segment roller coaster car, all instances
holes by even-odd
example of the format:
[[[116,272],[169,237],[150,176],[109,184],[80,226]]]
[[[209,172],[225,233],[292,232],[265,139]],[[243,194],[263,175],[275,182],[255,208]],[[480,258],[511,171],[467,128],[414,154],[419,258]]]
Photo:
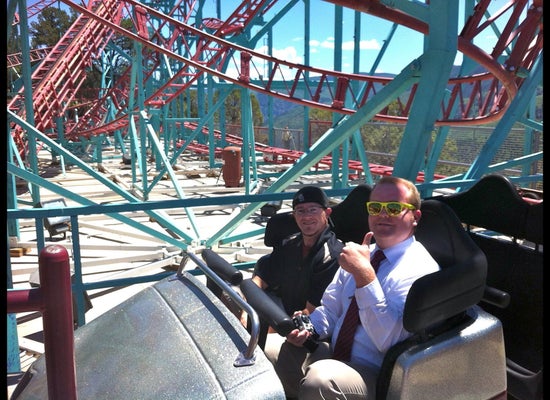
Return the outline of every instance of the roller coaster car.
[[[218,298],[195,277],[182,270],[146,289],[75,331],[75,354],[78,398],[172,398],[285,399],[282,386],[270,363],[256,346],[259,335],[258,315],[284,336],[295,327],[293,320],[249,279],[242,280],[242,274],[212,250],[206,249],[201,253],[205,263],[194,260],[208,277],[225,291],[247,311],[252,321],[250,334]],[[406,301],[403,319],[405,329],[413,333],[410,338],[390,348],[383,362],[376,388],[377,400],[396,399],[542,399],[542,364],[537,349],[542,318],[528,323],[534,343],[520,342],[514,334],[513,317],[522,319],[521,312],[506,314],[507,305],[513,303],[515,295],[523,302],[533,288],[511,286],[512,296],[500,290],[499,271],[490,271],[503,248],[487,246],[482,252],[479,246],[486,237],[476,238],[477,232],[463,226],[457,213],[467,225],[470,212],[490,197],[482,191],[481,200],[462,202],[457,195],[422,200],[422,217],[416,231],[416,238],[423,243],[441,266],[441,270],[418,279],[411,288]],[[353,190],[332,214],[333,228],[342,239],[359,241],[368,228],[349,234],[344,225],[356,227],[365,217],[365,202],[371,192],[364,185]],[[47,399],[47,387],[44,357],[33,364],[14,392],[12,399]],[[539,280],[538,284],[533,282],[536,299],[542,292],[542,249],[524,261],[513,257],[520,267],[535,269],[528,276]],[[515,344],[540,362],[540,371],[523,375],[520,355],[507,348]],[[529,229],[542,215],[542,203],[540,208],[526,209],[520,229]],[[486,304],[493,305],[510,324],[503,327],[501,320],[486,310]],[[246,298],[245,303],[231,286],[239,284]],[[543,303],[535,303],[535,313],[541,312]],[[510,341],[505,343],[506,329],[511,330]],[[346,212],[347,207],[358,210],[359,214]],[[272,217],[279,221],[287,216],[277,214]],[[518,245],[511,241],[501,241],[505,245]],[[489,276],[495,288],[486,285]],[[353,224],[345,223],[346,219],[353,218]],[[497,202],[495,208],[508,206]],[[534,311],[522,309],[530,316]],[[480,191],[476,186],[471,193]]]
[[[487,260],[487,280],[480,304],[470,307],[467,313],[481,311],[481,320],[497,317],[503,327],[505,347],[507,398],[518,400],[539,400],[543,398],[543,338],[542,331],[543,311],[543,201],[522,198],[510,180],[500,174],[490,174],[483,177],[470,189],[445,196],[437,196],[423,201],[422,208],[423,214],[416,233],[417,238],[426,246],[442,266],[451,265],[450,255],[463,256],[463,263],[468,263],[467,249],[475,250],[474,255],[478,254],[478,249],[473,249],[456,220],[445,208],[438,209],[435,200],[450,206],[477,247],[482,250]],[[370,193],[370,187],[361,184],[351,192],[346,199],[335,207],[332,215],[333,229],[341,240],[359,242],[369,227],[364,205]],[[269,219],[266,229],[265,244],[272,247],[277,246],[285,235],[295,232],[299,229],[290,215],[278,214]],[[439,294],[445,294],[445,282],[440,283],[437,277],[425,277],[427,281],[434,280],[423,285],[427,293],[433,293],[434,301]],[[456,285],[469,284],[462,281],[461,275],[468,276],[469,272],[463,268],[437,273],[452,275],[446,283],[452,286],[452,279],[456,279]],[[417,333],[418,326],[405,315],[406,328]],[[411,291],[407,313],[416,302],[415,292]],[[390,370],[386,361],[381,378],[386,380]],[[449,231],[445,233],[443,221],[449,221]],[[393,385],[380,381],[378,386],[389,385],[389,394]],[[479,376],[483,380],[489,376],[481,372]],[[455,243],[466,245],[463,251]],[[474,356],[472,360],[478,359],[484,365],[481,358]],[[472,306],[476,297],[471,297]],[[419,281],[414,287],[420,287]],[[493,371],[498,375],[498,368]],[[404,368],[402,374],[408,373]]]
[[[484,254],[474,243],[450,207],[436,200],[424,200],[422,204],[422,217],[416,231],[417,239],[422,242],[442,267],[440,271],[420,278],[413,285],[407,297],[404,313],[404,327],[413,334],[410,338],[390,348],[385,357],[377,383],[377,399],[456,399],[460,398],[477,399],[506,399],[506,367],[502,326],[500,321],[477,305],[486,293],[487,260]],[[294,328],[294,321],[248,278],[241,283],[241,289],[246,298],[262,319],[268,322],[280,335],[285,336]],[[355,239],[360,240],[365,232],[357,232]]]

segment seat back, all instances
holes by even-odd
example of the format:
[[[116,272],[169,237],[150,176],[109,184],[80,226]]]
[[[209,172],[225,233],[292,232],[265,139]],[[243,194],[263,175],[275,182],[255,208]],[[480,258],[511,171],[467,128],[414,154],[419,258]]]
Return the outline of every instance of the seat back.
[[[386,354],[377,383],[377,398],[384,399],[391,393],[402,395],[401,388],[402,382],[396,382],[396,376],[414,374],[412,366],[421,366],[430,358],[429,352],[438,350],[438,357],[446,356],[450,360],[457,358],[452,353],[460,343],[461,332],[475,322],[476,316],[468,315],[468,311],[480,301],[484,293],[487,267],[486,257],[469,236],[458,218],[448,206],[435,200],[423,200],[421,207],[422,215],[415,233],[416,238],[424,245],[441,267],[439,271],[423,276],[414,282],[408,294],[405,305],[403,319],[404,328],[414,334],[409,340],[396,344]],[[491,324],[496,327],[486,334],[492,337],[499,335],[498,320],[494,319]],[[457,392],[464,389],[459,387],[466,382],[454,382],[457,386]],[[469,350],[479,352],[479,346],[469,346]],[[416,350],[413,363],[410,358],[412,349]],[[423,360],[422,349],[430,349]],[[499,360],[498,356],[493,355],[494,363],[498,364]],[[400,371],[408,368],[407,363],[410,363],[411,371]],[[398,360],[408,359],[404,363]],[[431,347],[438,342],[438,347]],[[449,350],[445,348],[447,342]],[[449,385],[449,381],[444,382]]]
[[[469,225],[480,227],[514,237],[527,239],[537,243],[542,243],[542,229],[533,230],[531,226],[526,226],[527,215],[531,208],[530,204],[523,200],[510,180],[499,174],[490,174],[482,178],[475,184],[467,190],[452,195],[435,197],[437,199],[444,202],[450,206],[462,222]],[[532,238],[530,232],[535,233]]]
[[[536,202],[523,200],[513,183],[507,177],[497,174],[491,174],[483,177],[467,190],[447,196],[439,196],[433,198],[449,205],[455,212],[463,223],[467,224],[470,236],[486,255],[488,263],[487,285],[507,293],[510,299],[509,304],[504,306],[485,301],[480,305],[484,310],[498,318],[502,322],[506,344],[506,353],[508,364],[508,392],[518,400],[537,399],[542,396],[543,344],[543,247],[543,201]]]
[[[366,207],[366,203],[369,199],[372,189],[369,185],[361,184],[355,187],[346,197],[346,198],[332,208],[333,210],[330,217],[332,229],[340,240],[345,243],[351,241],[358,243],[362,243],[365,234],[369,231],[368,214]]]
[[[441,267],[440,271],[425,276],[417,280],[412,286],[407,298],[404,314],[404,328],[411,332],[419,332],[437,323],[463,312],[480,301],[484,293],[487,269],[487,261],[485,255],[469,236],[458,218],[448,206],[435,200],[423,200],[421,207],[422,215],[415,233],[416,239],[422,243]]]
[[[269,218],[266,225],[264,237],[264,245],[271,247],[275,247],[280,246],[285,238],[295,233],[299,232],[299,228],[291,212],[280,213],[275,214]]]

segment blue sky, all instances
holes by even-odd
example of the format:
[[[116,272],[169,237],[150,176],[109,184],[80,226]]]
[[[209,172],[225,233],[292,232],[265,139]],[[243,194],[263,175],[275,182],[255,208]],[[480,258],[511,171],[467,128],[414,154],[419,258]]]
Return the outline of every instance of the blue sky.
[[[312,11],[310,31],[310,65],[330,70],[334,69],[334,4],[318,0],[311,2]],[[304,41],[304,19],[303,4],[299,4],[279,21],[274,29],[273,35],[274,43],[274,56],[291,62],[303,64],[305,48]],[[362,62],[361,69],[363,73],[370,70],[378,53],[392,26],[391,22],[364,15],[361,36]],[[353,43],[354,11],[344,8],[343,21],[342,69],[346,72],[353,72]],[[411,60],[419,56],[422,51],[422,36],[418,35],[419,40],[400,51],[402,58]],[[381,64],[381,70],[387,72],[398,73],[407,63],[399,68],[392,55],[387,54],[388,59]],[[228,17],[241,1],[225,0],[222,3],[222,19]],[[393,41],[410,35],[411,33],[407,28],[399,27],[396,32]],[[215,0],[206,0],[207,5],[215,6]],[[274,15],[274,11],[269,11],[267,20]],[[280,1],[281,5],[274,7],[278,10],[286,2]],[[257,47],[258,51],[263,52],[265,48]]]
[[[324,1],[316,0],[311,2],[312,14],[310,32],[310,65],[330,70],[334,69],[334,5]],[[278,22],[274,31],[274,57],[297,63],[304,64],[304,37],[303,4],[299,3],[290,13],[286,15]],[[380,73],[392,73],[397,74],[413,60],[419,57],[423,52],[423,44],[424,36],[403,26],[398,26],[387,50],[376,71]],[[391,22],[363,13],[361,24],[361,72],[370,72],[379,53],[392,28]],[[353,72],[353,47],[354,11],[344,7],[343,14],[343,28],[342,71],[347,72]],[[476,37],[476,44],[490,53],[497,36],[487,30],[487,34]],[[241,2],[236,0],[222,0],[222,19],[227,18]],[[272,18],[275,14],[286,2],[281,0],[267,15],[266,21]],[[495,10],[506,4],[508,0],[492,0],[491,10]],[[211,16],[215,16],[215,8],[216,0],[206,0],[206,7],[213,10]],[[461,60],[460,52],[454,64],[460,64]],[[257,47],[257,51],[265,52],[265,48]],[[464,14],[461,1],[460,17]],[[459,29],[464,24],[460,20]]]
[[[310,65],[316,67],[335,71],[334,50],[334,4],[320,0],[312,0],[311,5],[312,12],[310,31]],[[304,64],[305,45],[304,40],[304,6],[302,2],[299,3],[275,25],[273,36],[274,42],[273,56],[277,58],[295,63]],[[385,54],[375,72],[397,74],[411,62],[423,53],[423,35],[402,26],[398,26]],[[362,13],[361,28],[361,59],[360,72],[366,73],[371,72],[375,61],[392,27],[392,22]],[[343,8],[343,21],[342,72],[353,72],[353,48],[354,10]],[[487,29],[487,33],[476,38],[476,44],[490,53],[497,36]],[[241,3],[241,0],[222,0],[221,5],[222,19],[226,19]],[[203,17],[216,17],[216,0],[206,0]],[[288,2],[281,0],[267,13],[265,20],[269,21]],[[492,0],[490,9],[495,10],[506,4],[508,0]],[[255,50],[267,54],[267,48],[264,43],[259,43]],[[455,64],[461,64],[461,54],[459,53]],[[461,8],[459,15],[463,15],[462,5],[466,2],[460,1]],[[37,2],[29,0],[28,5],[33,4]],[[464,24],[460,20],[459,29]]]

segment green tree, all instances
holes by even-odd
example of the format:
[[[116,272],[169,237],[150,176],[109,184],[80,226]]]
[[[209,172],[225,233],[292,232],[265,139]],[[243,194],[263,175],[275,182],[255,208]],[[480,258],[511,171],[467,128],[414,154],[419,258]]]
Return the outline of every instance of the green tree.
[[[332,125],[333,112],[323,109],[311,108],[309,111],[310,128],[309,137],[309,141],[308,145],[310,146],[315,143]]]
[[[185,97],[185,104],[189,111],[189,116],[193,118],[198,118],[199,109],[198,102],[198,95],[197,90],[193,89],[187,91],[188,96]]]
[[[226,123],[229,124],[239,125],[242,123],[241,112],[241,96],[242,92],[240,88],[238,88],[231,91],[231,92],[224,101]],[[263,126],[263,114],[262,114],[259,102],[256,96],[252,93],[250,97],[251,99],[253,118],[253,122],[254,126]],[[219,95],[217,91],[214,96],[214,102],[217,102]],[[220,118],[215,118],[218,123]]]
[[[76,19],[76,15],[73,11],[70,15],[62,9],[53,7],[47,7],[39,14],[36,21],[31,22],[29,29],[29,33],[31,37],[31,48],[45,47],[54,46],[69,29]]]
[[[134,41],[128,37],[123,35],[115,34],[109,42],[105,52],[108,53],[108,59],[111,61],[109,66],[117,77],[121,75],[131,66],[131,58],[134,47]],[[120,21],[121,27],[129,31],[135,31],[134,22],[129,18],[125,18]],[[125,53],[128,57],[124,57]]]
[[[242,124],[241,111],[241,97],[242,93],[241,89],[234,89],[230,94],[225,101],[225,111],[226,119],[227,123],[238,124]],[[254,126],[259,126],[263,125],[263,116],[261,112],[259,103],[255,95],[251,94],[251,101],[253,117],[253,122]]]
[[[21,53],[21,45],[20,38],[18,30],[19,26],[14,24],[9,31],[7,39],[7,55]],[[21,75],[22,71],[22,67],[19,65],[9,68],[7,71],[7,93],[9,99],[18,89],[14,83]]]

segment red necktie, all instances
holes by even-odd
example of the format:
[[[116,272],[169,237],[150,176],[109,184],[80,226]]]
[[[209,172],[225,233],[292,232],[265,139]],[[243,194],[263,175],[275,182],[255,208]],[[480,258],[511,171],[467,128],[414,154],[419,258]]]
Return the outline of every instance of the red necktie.
[[[358,325],[360,322],[358,306],[354,295],[353,297],[347,311],[341,328],[336,342],[333,354],[333,358],[342,361],[349,361],[355,333]],[[376,251],[371,259],[371,264],[376,272],[377,272],[380,262],[386,258],[383,251]]]

